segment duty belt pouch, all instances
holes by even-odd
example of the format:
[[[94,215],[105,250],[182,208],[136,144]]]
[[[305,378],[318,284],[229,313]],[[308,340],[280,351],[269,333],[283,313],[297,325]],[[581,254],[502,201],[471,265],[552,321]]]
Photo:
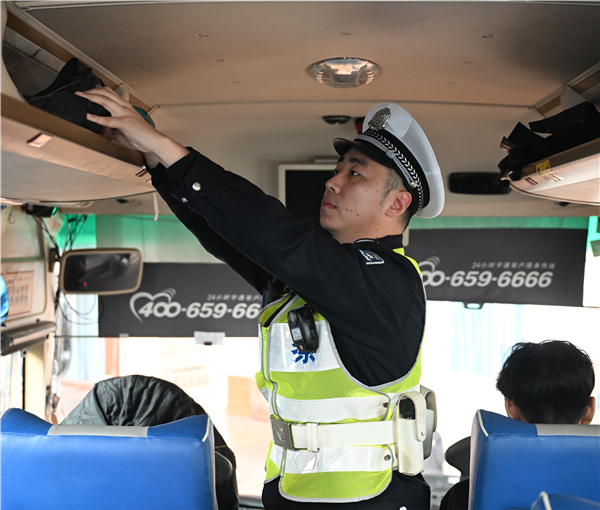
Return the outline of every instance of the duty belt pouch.
[[[431,451],[432,437],[436,427],[436,404],[435,393],[427,388],[421,386],[421,390],[409,392],[402,394],[394,411],[394,419],[396,423],[396,432],[397,436],[395,446],[399,472],[408,475],[414,476],[424,471],[424,459],[430,455]],[[404,415],[402,410],[406,407],[403,403],[407,398],[411,401],[414,412]]]
[[[437,407],[436,396],[434,391],[421,385],[420,390],[421,394],[424,396],[426,404],[426,437],[423,443],[424,459],[426,459],[431,455],[432,447],[433,434],[437,428]]]

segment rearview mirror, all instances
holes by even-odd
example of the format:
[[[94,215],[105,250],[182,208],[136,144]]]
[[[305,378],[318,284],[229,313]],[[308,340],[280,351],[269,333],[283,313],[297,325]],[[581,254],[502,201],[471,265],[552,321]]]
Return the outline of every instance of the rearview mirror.
[[[74,250],[66,252],[61,258],[60,267],[59,287],[65,294],[87,294],[110,295],[128,293],[133,292],[139,288],[142,276],[142,257],[140,251],[136,249],[122,249],[104,249]]]

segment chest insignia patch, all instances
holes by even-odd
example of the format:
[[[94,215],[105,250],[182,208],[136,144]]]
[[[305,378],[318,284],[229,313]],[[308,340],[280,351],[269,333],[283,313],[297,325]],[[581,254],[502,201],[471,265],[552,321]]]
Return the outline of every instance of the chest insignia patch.
[[[365,259],[367,265],[382,264],[386,263],[385,262],[380,256],[370,251],[366,250],[359,250]]]
[[[302,353],[296,348],[291,351],[291,352],[294,356],[294,362],[297,363],[301,361],[304,363],[302,364],[307,364],[309,360],[314,362],[315,358],[312,353]],[[292,347],[296,347],[294,343]]]

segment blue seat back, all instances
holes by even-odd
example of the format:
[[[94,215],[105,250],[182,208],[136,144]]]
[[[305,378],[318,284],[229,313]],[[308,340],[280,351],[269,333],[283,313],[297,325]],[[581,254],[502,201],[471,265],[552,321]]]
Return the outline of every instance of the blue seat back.
[[[479,410],[475,416],[472,429],[469,510],[489,510],[528,509],[542,492],[572,496],[600,502],[600,425],[539,425],[520,422],[495,413]]]
[[[21,409],[10,409],[3,416],[0,424],[1,446],[1,501],[3,510],[54,510],[129,510],[137,508],[148,510],[211,510],[215,509],[213,427],[208,415],[195,416],[155,427],[134,427],[53,425]]]

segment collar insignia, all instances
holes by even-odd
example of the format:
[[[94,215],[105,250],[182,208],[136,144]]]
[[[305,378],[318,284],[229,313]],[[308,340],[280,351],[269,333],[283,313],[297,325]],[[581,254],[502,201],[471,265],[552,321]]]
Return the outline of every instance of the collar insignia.
[[[370,120],[368,124],[369,128],[377,131],[383,129],[389,120],[391,116],[391,110],[388,108],[383,108],[376,113]]]
[[[366,261],[366,265],[383,264],[385,263],[383,259],[378,255],[372,252],[373,251],[363,250],[359,250],[361,254],[362,254]]]

